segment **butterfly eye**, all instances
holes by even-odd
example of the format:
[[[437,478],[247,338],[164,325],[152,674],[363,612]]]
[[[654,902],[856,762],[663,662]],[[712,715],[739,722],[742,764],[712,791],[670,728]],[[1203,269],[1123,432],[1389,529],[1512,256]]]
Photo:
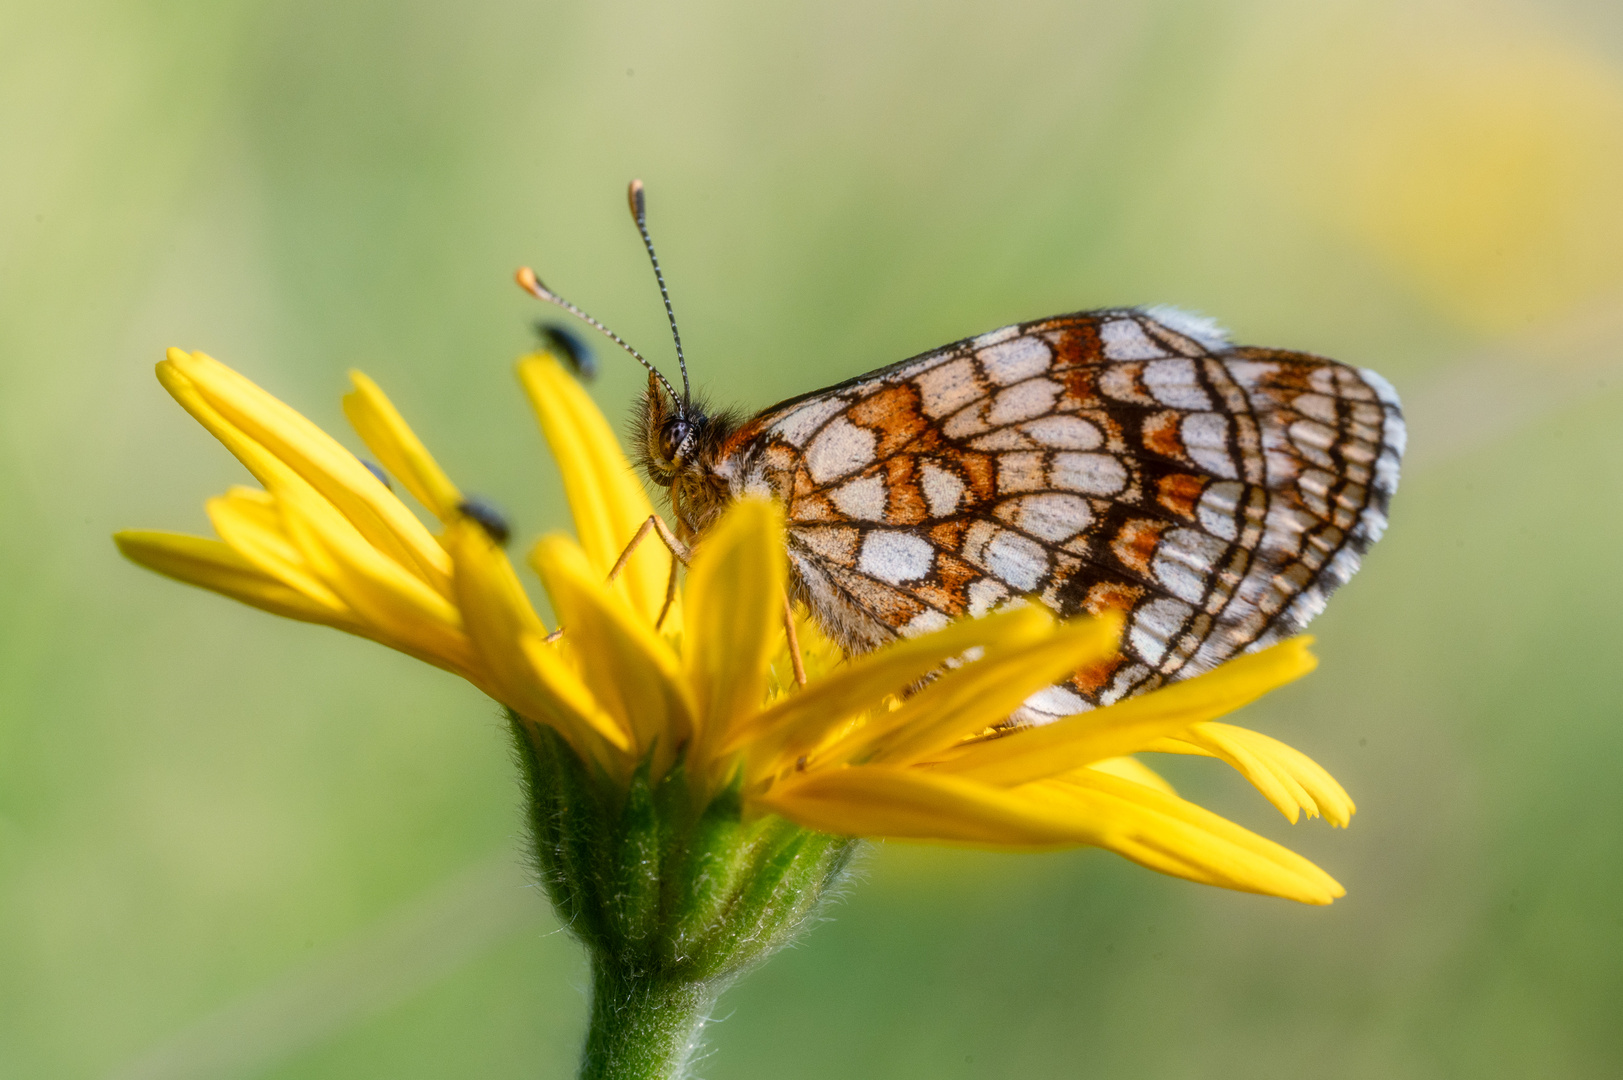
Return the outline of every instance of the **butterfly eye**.
[[[661,456],[668,461],[675,462],[679,453],[688,439],[692,429],[690,423],[684,418],[679,416],[666,423],[660,431],[660,448]]]

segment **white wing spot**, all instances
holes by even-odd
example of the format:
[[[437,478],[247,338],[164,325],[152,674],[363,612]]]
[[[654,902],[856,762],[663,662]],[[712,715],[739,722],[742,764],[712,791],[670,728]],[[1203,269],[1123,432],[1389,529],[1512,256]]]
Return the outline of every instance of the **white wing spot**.
[[[1235,515],[1244,490],[1243,485],[1235,480],[1211,484],[1203,493],[1195,509],[1202,527],[1214,535],[1231,542],[1237,538],[1238,530]]]
[[[971,449],[988,452],[998,452],[1016,450],[1031,450],[1036,445],[1016,427],[1003,427],[975,437],[967,442]]]
[[[1072,450],[1092,450],[1103,444],[1103,434],[1094,424],[1077,416],[1066,414],[1059,414],[1042,417],[1021,425],[1021,430],[1036,442],[1055,449]]]
[[[938,366],[916,376],[914,380],[921,394],[921,410],[927,417],[936,418],[951,413],[981,396],[982,392],[977,379],[973,362],[967,356]]]
[[[1145,605],[1134,614],[1128,638],[1132,647],[1152,665],[1159,664],[1166,651],[1167,644],[1183,625],[1193,611],[1190,605],[1176,599],[1160,598]]]
[[[1311,420],[1304,419],[1294,422],[1288,431],[1291,439],[1298,447],[1328,451],[1336,444],[1337,438],[1336,431],[1327,425]]]
[[[1249,389],[1265,384],[1279,371],[1279,364],[1270,362],[1257,361],[1229,360],[1224,363],[1230,375],[1241,387]]]
[[[1004,425],[1036,418],[1051,410],[1055,399],[1063,389],[1059,384],[1047,379],[1030,379],[1000,391],[993,399],[987,418],[992,425]]]
[[[1194,462],[1213,475],[1227,479],[1234,479],[1238,475],[1235,463],[1229,453],[1228,441],[1230,422],[1228,417],[1220,413],[1202,412],[1185,415],[1180,426],[1180,432],[1185,448]]]
[[[1012,501],[1010,523],[1037,538],[1055,543],[1062,543],[1086,528],[1092,520],[1091,508],[1086,500],[1076,495],[1053,492],[1046,492],[1022,497]]]
[[[887,506],[887,491],[883,475],[874,474],[857,478],[847,482],[832,492],[830,497],[838,509],[852,519],[867,521],[881,521],[885,519]]]
[[[856,426],[844,417],[838,417],[826,425],[812,441],[805,455],[806,466],[814,482],[821,484],[848,474],[871,463],[874,459],[877,438],[873,432]]]
[[[1016,325],[1010,325],[982,334],[971,340],[970,344],[973,349],[982,349],[1003,342],[1018,334],[1020,327]]]
[[[982,556],[988,572],[1005,582],[1013,590],[1023,592],[1034,590],[1049,570],[1048,556],[1040,544],[1026,537],[1002,530],[986,547]]]
[[[992,610],[995,605],[1009,595],[1008,589],[994,577],[981,577],[971,582],[967,589],[967,611],[973,617],[980,617]]]
[[[997,456],[997,490],[1004,494],[1038,490],[1045,487],[1043,472],[1043,454],[1039,452],[1007,452]]]
[[[1055,719],[1085,711],[1090,707],[1086,700],[1063,686],[1055,685],[1038,691],[1026,699],[1021,707],[1041,715],[1041,722],[1051,722]]]
[[[1141,381],[1156,400],[1170,407],[1192,410],[1211,410],[1211,400],[1199,383],[1194,363],[1188,359],[1155,360],[1145,365]]]
[[[1116,495],[1126,487],[1129,478],[1125,466],[1116,458],[1108,454],[1096,453],[1057,453],[1054,458],[1050,472],[1051,486],[1068,491],[1104,496]]]
[[[1303,393],[1295,396],[1291,402],[1292,407],[1310,419],[1329,424],[1338,423],[1336,400],[1326,395],[1311,393]],[[1377,414],[1378,420],[1379,411],[1378,407],[1370,406]]]
[[[1198,603],[1204,598],[1207,584],[1215,574],[1216,564],[1228,545],[1218,538],[1194,529],[1173,529],[1164,534],[1157,547],[1152,567],[1159,582],[1176,596],[1191,603]]]
[[[901,635],[908,637],[914,637],[939,630],[947,626],[950,620],[944,613],[932,608],[927,608],[913,617],[908,623],[901,627]]]
[[[805,443],[823,422],[844,408],[848,402],[842,397],[835,395],[808,402],[773,425],[773,430],[797,448],[803,448]]]
[[[986,376],[999,385],[1009,385],[1040,374],[1050,366],[1052,354],[1049,347],[1042,339],[1028,336],[1016,338],[982,350],[978,355]]]
[[[956,512],[965,487],[964,483],[958,475],[927,460],[922,463],[920,482],[923,494],[932,517],[943,518]]]
[[[1132,360],[1161,358],[1167,355],[1166,351],[1149,339],[1137,322],[1131,319],[1118,319],[1102,323],[1099,332],[1105,355],[1109,360]]]
[[[868,534],[863,543],[858,567],[862,572],[880,580],[896,585],[926,577],[934,562],[934,548],[924,538],[905,532],[874,530]]]

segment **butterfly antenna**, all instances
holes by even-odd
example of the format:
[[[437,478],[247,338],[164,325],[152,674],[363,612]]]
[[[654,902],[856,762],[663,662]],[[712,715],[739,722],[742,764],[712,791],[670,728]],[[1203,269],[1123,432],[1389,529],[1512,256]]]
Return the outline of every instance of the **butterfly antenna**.
[[[545,286],[529,266],[519,268],[515,276],[519,285],[528,292],[542,301],[553,304],[572,314],[603,334],[632,356],[659,381],[674,402],[686,400],[678,398],[670,382],[632,346],[598,320]],[[684,370],[684,389],[686,387]]]
[[[683,384],[682,404],[685,412],[689,402],[689,384],[679,332],[667,288],[646,222],[646,210],[643,182],[634,178],[628,187],[628,201],[633,218],[648,252],[671,328]]]

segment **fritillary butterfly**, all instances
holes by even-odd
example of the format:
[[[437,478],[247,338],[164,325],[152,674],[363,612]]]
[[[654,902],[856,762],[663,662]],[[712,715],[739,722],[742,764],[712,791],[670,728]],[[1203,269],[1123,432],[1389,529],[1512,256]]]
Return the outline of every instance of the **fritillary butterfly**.
[[[654,370],[638,414],[637,448],[650,479],[667,489],[680,535],[698,538],[731,499],[770,497],[785,507],[793,593],[849,653],[936,629],[954,618],[1036,600],[1062,616],[1120,612],[1127,622],[1119,656],[1030,698],[1013,723],[1041,723],[1141,693],[1296,633],[1318,614],[1384,530],[1406,438],[1400,403],[1390,384],[1374,372],[1304,353],[1233,345],[1213,322],[1169,307],[1085,311],[1003,327],[772,407],[750,418],[707,410],[682,394]],[[632,212],[647,242],[640,185],[633,185]],[[584,315],[529,277],[532,292]]]

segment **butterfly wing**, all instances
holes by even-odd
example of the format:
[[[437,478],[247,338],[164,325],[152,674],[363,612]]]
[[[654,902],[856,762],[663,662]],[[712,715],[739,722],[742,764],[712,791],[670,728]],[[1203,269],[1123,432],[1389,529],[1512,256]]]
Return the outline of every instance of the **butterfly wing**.
[[[766,411],[736,434],[726,466],[732,493],[773,495],[787,507],[789,554],[801,597],[835,638],[857,652],[1032,596],[1062,615],[1121,611],[1127,620],[1121,656],[1096,670],[1085,670],[1027,704],[1027,722],[1080,711],[1207,670],[1229,657],[1295,633],[1316,615],[1383,531],[1405,438],[1397,395],[1380,376],[1310,354],[1230,346],[1213,326],[1178,311],[1153,309],[1078,313],[1008,327],[942,348]]]

